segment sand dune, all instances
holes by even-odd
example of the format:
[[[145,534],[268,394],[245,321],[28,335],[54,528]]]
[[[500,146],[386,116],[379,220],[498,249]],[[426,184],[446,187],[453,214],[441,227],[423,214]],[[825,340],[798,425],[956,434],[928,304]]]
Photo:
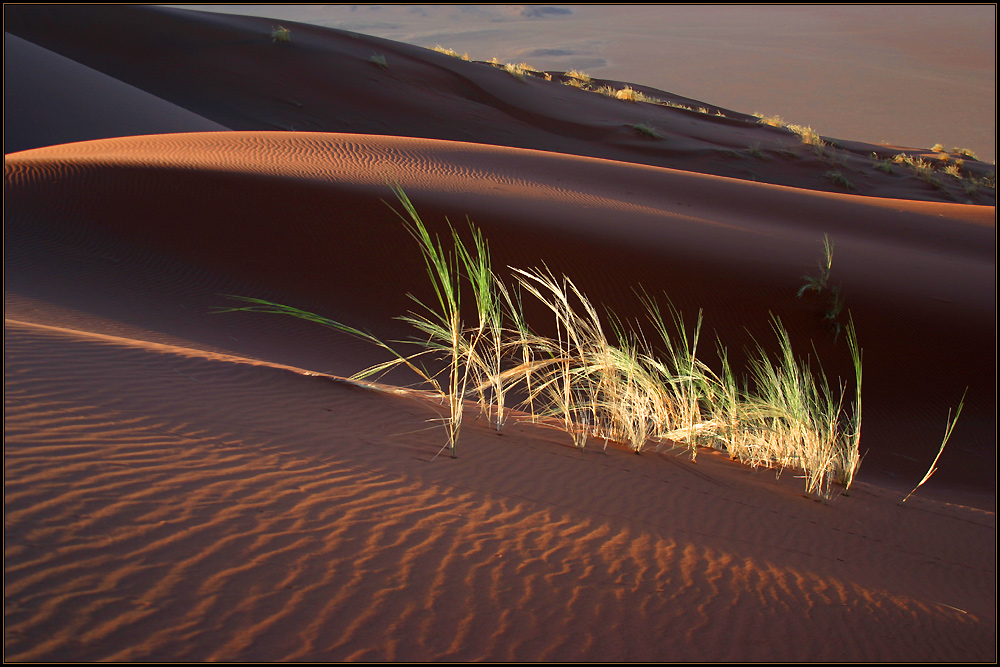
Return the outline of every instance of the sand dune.
[[[297,25],[290,46],[271,43],[269,20],[147,7],[5,7],[7,68],[23,82],[4,132],[34,149],[5,154],[5,654],[7,660],[995,661],[995,194],[987,188],[965,196],[973,172],[935,188],[898,166],[889,174],[870,167],[870,145],[840,140],[839,165],[858,187],[841,192],[821,175],[832,167],[791,133],[724,109],[727,117],[625,102],[374,38]],[[745,347],[771,339],[770,316],[779,315],[801,352],[817,356],[830,376],[850,376],[848,349],[823,320],[824,304],[795,294],[822,254],[824,233],[836,243],[832,280],[842,287],[864,351],[863,465],[852,492],[827,504],[805,495],[795,472],[753,471],[708,450],[694,463],[658,442],[637,457],[614,443],[576,451],[566,433],[518,419],[498,438],[470,403],[458,459],[441,456],[443,408],[401,371],[372,387],[342,379],[384,357],[376,347],[296,319],[219,311],[234,293],[303,307],[393,340],[412,334],[395,318],[431,296],[419,250],[396,217],[390,181],[403,187],[433,231],[470,219],[486,233],[497,267],[549,266],[627,320],[643,316],[636,288],[667,295],[688,316],[704,311],[706,329],[742,363]],[[934,459],[948,413],[968,386],[967,404],[934,478],[902,507],[897,504]],[[630,128],[653,113],[665,139],[659,147]],[[69,89],[32,78],[43,71],[82,84]],[[758,136],[770,159],[740,154]],[[528,318],[545,330],[543,308],[527,303]],[[73,122],[30,122],[55,109]],[[388,70],[369,61],[373,48],[387,57]],[[94,38],[98,24],[121,39]]]
[[[425,404],[257,363],[122,339],[7,321],[6,536],[7,655],[12,659],[500,660],[885,660],[984,659],[990,648],[993,609],[982,597],[983,578],[992,572],[993,514],[919,499],[909,508],[896,508],[894,494],[865,485],[834,509],[802,498],[793,479],[776,483],[711,457],[696,468],[667,455],[579,454],[542,429],[521,427],[500,440],[482,426],[469,428],[461,459],[428,463],[439,440],[433,431],[412,432],[434,413]]]
[[[220,131],[229,129],[193,113],[16,37],[4,33],[4,149],[6,154],[49,145],[112,137],[177,132]]]
[[[426,49],[349,32],[290,23],[295,35],[291,44],[276,45],[269,40],[274,20],[147,6],[125,6],[98,10],[85,6],[57,8],[14,6],[5,8],[6,31],[235,130],[290,130],[395,135],[473,142],[606,158],[810,189],[932,201],[993,204],[987,189],[967,190],[968,181],[942,175],[937,184],[910,176],[902,166],[888,174],[872,166],[871,152],[886,160],[903,151],[939,162],[941,157],[929,150],[851,141],[851,137],[829,138],[830,149],[818,152],[790,130],[763,125],[746,110],[734,110],[634,83],[634,90],[681,107],[623,101],[558,83],[564,78],[557,72],[552,82],[530,74],[520,79],[484,63],[471,63]],[[971,176],[984,177],[991,166],[966,158],[963,168]],[[593,87],[625,88],[627,81],[594,80]],[[660,138],[654,139],[635,130],[636,124],[652,128]],[[850,187],[830,178],[831,171],[844,175]],[[387,60],[384,68],[372,61],[373,55]]]

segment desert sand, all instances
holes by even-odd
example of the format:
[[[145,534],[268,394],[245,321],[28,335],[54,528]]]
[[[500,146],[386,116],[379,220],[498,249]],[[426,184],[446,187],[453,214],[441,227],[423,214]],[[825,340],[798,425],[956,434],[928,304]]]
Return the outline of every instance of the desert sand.
[[[622,77],[595,83],[638,90],[675,106],[625,101],[567,85],[560,70],[523,75],[374,36],[281,20],[293,40],[273,42],[274,19],[156,7],[97,6],[5,6],[5,239],[4,648],[6,661],[777,661],[994,662],[996,658],[996,448],[995,165],[953,153],[824,134],[822,147],[749,114]],[[853,377],[847,346],[823,318],[823,304],[795,294],[822,254],[824,234],[836,244],[833,273],[864,349],[863,462],[852,488],[827,500],[805,493],[797,471],[746,467],[709,448],[693,461],[669,442],[651,441],[639,456],[617,442],[576,449],[569,435],[517,415],[499,438],[469,401],[459,457],[437,456],[444,442],[440,403],[403,370],[370,385],[347,379],[385,354],[363,341],[298,319],[224,310],[230,294],[262,298],[306,309],[393,341],[413,334],[397,317],[432,296],[420,252],[393,212],[391,182],[400,184],[435,233],[472,219],[489,240],[495,268],[549,266],[626,320],[643,317],[636,289],[667,295],[687,317],[703,312],[707,345],[722,341],[739,364],[754,341],[772,341],[771,315],[779,316],[797,345],[835,379]],[[932,479],[900,506],[935,458],[948,416],[968,389],[964,409]],[[902,152],[935,165],[929,179],[898,163],[875,165]]]

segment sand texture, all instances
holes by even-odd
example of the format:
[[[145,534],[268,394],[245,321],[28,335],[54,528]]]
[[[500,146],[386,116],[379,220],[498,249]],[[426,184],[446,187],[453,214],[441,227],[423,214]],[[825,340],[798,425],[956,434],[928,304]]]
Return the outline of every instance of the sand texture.
[[[996,422],[995,191],[982,183],[994,166],[966,158],[955,178],[935,151],[825,137],[819,150],[788,129],[763,126],[751,115],[630,83],[651,96],[693,109],[615,99],[560,83],[562,72],[524,76],[389,40],[290,22],[291,43],[273,43],[271,19],[139,6],[6,6],[5,11],[5,244],[4,643],[6,661],[776,661],[992,662],[996,660]],[[499,438],[470,400],[457,459],[442,455],[444,406],[402,369],[371,385],[346,378],[386,356],[364,341],[296,318],[224,310],[234,294],[294,305],[392,340],[413,334],[397,317],[433,296],[420,251],[388,204],[399,207],[389,183],[401,185],[435,234],[472,220],[488,237],[496,270],[547,266],[627,321],[644,318],[639,290],[668,297],[688,318],[703,311],[708,364],[718,339],[739,366],[756,340],[773,346],[772,314],[831,378],[852,376],[848,346],[824,319],[824,303],[796,293],[823,253],[824,234],[836,244],[832,280],[841,287],[864,353],[863,465],[851,491],[824,502],[806,493],[796,470],[749,469],[708,448],[693,462],[668,442],[650,442],[639,457],[614,441],[576,449],[569,435],[517,413]],[[963,412],[933,478],[900,507],[937,453],[948,415],[967,391]],[[904,152],[937,163],[930,181],[900,163],[883,172],[872,161]],[[544,322],[545,309],[525,301],[528,318]]]

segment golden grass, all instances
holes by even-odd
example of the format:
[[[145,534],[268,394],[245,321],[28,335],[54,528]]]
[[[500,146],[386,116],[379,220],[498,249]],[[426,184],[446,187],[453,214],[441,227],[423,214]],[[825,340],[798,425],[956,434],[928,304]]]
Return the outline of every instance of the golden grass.
[[[802,469],[807,491],[826,499],[832,497],[834,483],[849,487],[859,464],[861,355],[852,323],[848,323],[848,340],[856,371],[854,400],[848,408],[846,385],[833,389],[823,374],[795,355],[788,335],[777,318],[772,321],[780,353],[774,361],[759,343],[757,356],[751,360],[749,381],[737,382],[724,346],[718,345],[723,368],[717,374],[699,358],[702,312],[691,327],[671,304],[667,319],[654,299],[642,292],[648,326],[628,325],[609,312],[606,320],[571,279],[544,269],[512,269],[515,283],[507,285],[494,274],[487,244],[480,231],[470,224],[470,244],[451,226],[448,244],[430,234],[403,190],[393,189],[404,210],[397,214],[422,251],[434,296],[432,303],[417,302],[418,310],[400,318],[417,330],[416,352],[404,354],[366,333],[315,314],[253,298],[234,297],[250,305],[225,309],[286,314],[319,323],[374,343],[391,354],[389,360],[356,374],[360,380],[401,365],[411,368],[447,405],[445,447],[456,457],[466,398],[475,398],[495,429],[501,432],[510,412],[506,399],[515,388],[527,397],[522,407],[536,422],[561,428],[581,450],[593,438],[621,442],[639,454],[650,441],[684,446],[694,459],[700,446],[722,447],[733,458],[753,466]],[[554,337],[536,335],[524,320],[520,294],[534,297],[552,314]],[[440,371],[427,371],[423,358],[432,359]],[[832,260],[832,248],[827,240],[828,258]]]
[[[460,54],[456,51],[452,49],[444,47],[440,45],[436,45],[432,50],[447,55],[466,61],[470,60],[469,54],[467,52]]]

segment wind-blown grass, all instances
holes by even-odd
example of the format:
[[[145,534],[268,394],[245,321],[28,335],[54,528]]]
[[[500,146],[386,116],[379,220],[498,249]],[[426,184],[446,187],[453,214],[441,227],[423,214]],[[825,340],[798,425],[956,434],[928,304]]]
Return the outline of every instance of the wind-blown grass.
[[[467,52],[459,54],[456,50],[444,47],[440,45],[436,45],[433,49],[434,51],[460,59],[466,61],[470,61],[469,55]]]
[[[653,337],[648,340],[641,325],[626,323],[609,312],[603,320],[597,308],[571,279],[546,269],[511,269],[514,283],[508,286],[495,274],[483,232],[470,223],[469,243],[448,223],[449,238],[444,242],[428,230],[406,194],[396,185],[394,191],[403,211],[394,210],[421,250],[434,299],[425,303],[410,295],[419,308],[400,318],[418,332],[418,352],[404,354],[370,334],[306,311],[253,298],[235,297],[247,305],[224,310],[284,314],[315,322],[373,343],[387,352],[389,359],[352,376],[365,379],[402,365],[410,369],[447,404],[445,447],[456,458],[466,399],[475,398],[496,432],[501,432],[512,410],[507,398],[514,393],[526,397],[521,406],[533,421],[563,429],[581,451],[592,438],[620,442],[639,454],[651,440],[688,449],[693,460],[700,446],[725,448],[733,458],[753,466],[802,469],[808,492],[831,498],[833,482],[849,487],[859,464],[861,357],[852,322],[848,326],[848,339],[856,371],[856,398],[848,411],[845,384],[835,391],[822,372],[794,355],[788,334],[777,318],[772,321],[780,352],[774,361],[760,344],[750,363],[750,377],[741,383],[729,365],[725,347],[718,345],[722,368],[717,374],[698,357],[703,316],[701,311],[690,329],[679,311],[669,302],[668,318],[650,295],[639,292]],[[554,336],[534,334],[523,317],[522,294],[535,298],[551,313]],[[833,249],[827,239],[828,260]]]
[[[944,436],[938,452],[928,469],[926,473],[913,489],[898,504],[902,505],[916,492],[918,488],[928,481],[937,470],[936,466],[951,436],[955,426],[963,408],[965,397],[967,393],[967,388],[956,410],[953,419],[950,408]]]

